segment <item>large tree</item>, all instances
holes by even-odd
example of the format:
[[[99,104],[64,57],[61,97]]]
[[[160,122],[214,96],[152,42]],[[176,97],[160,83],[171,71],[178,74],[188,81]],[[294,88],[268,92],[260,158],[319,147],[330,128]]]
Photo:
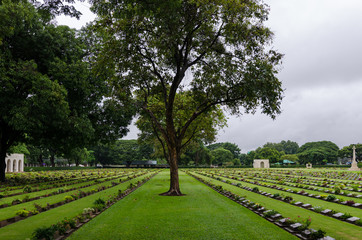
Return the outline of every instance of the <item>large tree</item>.
[[[256,149],[256,153],[255,158],[260,159],[269,159],[271,163],[275,163],[279,161],[281,156],[283,154],[274,148],[266,147],[260,148]]]
[[[44,48],[39,48],[38,41],[44,30],[42,18],[28,1],[20,1],[16,2],[4,0],[0,4],[0,105],[2,106],[0,112],[0,181],[5,181],[5,158],[8,151],[11,146],[24,141],[28,135],[39,136],[45,136],[47,129],[60,128],[65,120],[66,121],[69,111],[69,107],[66,101],[66,89],[56,81],[52,81],[42,70],[46,67],[37,59],[42,59],[41,53],[45,53]]]
[[[301,164],[304,164],[309,162],[313,164],[319,164],[321,165],[326,163],[327,162],[333,162],[337,160],[339,148],[336,144],[330,141],[321,141],[317,142],[310,142],[306,143],[299,148],[298,150],[298,154],[297,154]]]
[[[218,143],[212,144],[207,146],[208,149],[213,150],[217,149],[218,148],[223,148],[230,151],[233,155],[233,157],[238,159],[241,151],[239,147],[235,143],[225,142],[220,142],[222,143]]]
[[[96,51],[97,47],[91,33],[86,31],[79,32],[66,26],[54,26],[51,22],[52,12],[46,12],[45,5],[32,5],[29,1],[23,0],[15,1],[5,0],[0,2],[0,102],[2,106],[0,114],[0,162],[1,170],[0,180],[5,181],[5,158],[9,147],[19,142],[27,141],[41,148],[49,149],[52,161],[54,166],[54,154],[65,153],[74,155],[76,149],[82,149],[98,141],[106,142],[114,140],[126,134],[135,109],[129,101],[129,95],[125,89],[114,86],[111,89],[106,81],[106,74],[96,75],[92,73],[92,55]],[[56,1],[45,1],[49,4]]]
[[[354,145],[356,149],[355,151],[356,155],[356,159],[357,161],[361,161],[362,159],[362,144],[358,143],[359,144],[352,144],[348,146],[343,147],[343,148],[338,151],[338,157],[343,158],[353,158],[353,147]]]
[[[276,76],[282,55],[270,47],[273,34],[263,23],[267,20],[269,7],[258,0],[216,0],[212,1],[194,0],[168,0],[134,1],[130,0],[116,1],[92,0],[93,4],[92,10],[98,15],[96,28],[103,37],[103,45],[98,60],[101,70],[115,69],[117,78],[113,84],[131,88],[138,97],[140,107],[147,115],[164,139],[170,167],[170,190],[163,195],[181,195],[178,174],[178,161],[187,136],[192,130],[193,123],[201,116],[209,114],[214,106],[221,106],[233,114],[254,113],[258,107],[264,113],[273,117],[280,112],[280,104],[282,97],[281,83]],[[175,118],[175,103],[183,96],[189,96],[188,115],[182,120],[183,124],[178,125],[179,119]],[[163,105],[155,107],[161,101]]]
[[[282,151],[286,154],[296,154],[298,150],[299,146],[298,143],[289,140],[285,141],[284,140],[279,143],[271,143],[269,142],[263,145],[265,146],[262,147],[267,147],[276,149],[277,151],[282,152]]]

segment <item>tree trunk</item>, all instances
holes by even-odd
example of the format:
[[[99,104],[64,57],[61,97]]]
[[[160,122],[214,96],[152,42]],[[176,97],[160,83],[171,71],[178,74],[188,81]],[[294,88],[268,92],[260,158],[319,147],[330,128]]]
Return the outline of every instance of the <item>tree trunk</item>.
[[[41,168],[43,165],[43,156],[41,153],[38,157],[38,162]]]
[[[55,167],[55,153],[51,153],[50,156],[50,160],[52,168],[53,167]]]
[[[0,182],[6,182],[5,173],[6,175],[6,155],[8,150],[8,146],[6,137],[2,136],[0,144]]]
[[[179,185],[178,167],[178,163],[179,153],[176,149],[173,149],[171,152],[169,160],[170,170],[170,189],[166,192],[159,195],[168,196],[181,196],[185,195],[181,193]]]
[[[0,182],[6,182],[5,174],[6,168],[6,150],[1,147],[0,154]]]

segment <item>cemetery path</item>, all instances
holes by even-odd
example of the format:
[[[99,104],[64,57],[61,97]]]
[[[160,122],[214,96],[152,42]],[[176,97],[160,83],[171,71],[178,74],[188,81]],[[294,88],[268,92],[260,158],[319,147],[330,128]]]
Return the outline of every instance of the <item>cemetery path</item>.
[[[169,184],[169,173],[166,169],[133,193],[114,205],[71,235],[68,239],[162,239],[297,239],[296,237],[281,229],[247,209],[217,193],[208,187],[182,172],[179,171],[181,191],[186,195],[181,197],[163,196],[159,196],[159,194],[168,190]]]

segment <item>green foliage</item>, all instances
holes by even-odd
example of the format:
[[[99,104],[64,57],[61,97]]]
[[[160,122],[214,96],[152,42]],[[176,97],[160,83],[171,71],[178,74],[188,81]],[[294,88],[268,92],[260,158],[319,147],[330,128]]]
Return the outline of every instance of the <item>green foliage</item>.
[[[334,201],[336,198],[336,196],[334,195],[328,195],[326,199],[328,201]]]
[[[94,154],[96,161],[100,163],[105,165],[110,164],[125,164],[130,165],[134,161],[149,160],[153,152],[153,148],[149,145],[144,143],[140,143],[136,140],[118,140],[114,143],[105,145],[103,144],[99,144],[93,148]]]
[[[338,152],[339,149],[337,145],[329,141],[322,141],[318,142],[309,142],[301,146],[298,151],[298,155],[301,164],[304,164],[309,162],[313,164],[314,165],[322,165],[326,163],[322,160],[327,160],[327,162],[333,162],[337,160],[337,156]]]
[[[271,210],[269,211],[264,212],[263,216],[264,214],[264,217],[270,217],[274,215],[280,213],[274,210]]]
[[[26,217],[28,216],[30,212],[25,209],[21,209],[23,210],[18,210],[16,213],[17,216]]]
[[[101,198],[96,199],[93,203],[93,208],[94,208],[100,211],[104,209],[106,205],[106,202]]]
[[[27,185],[23,188],[23,192],[25,193],[29,193],[32,192],[32,187],[28,185]]]
[[[279,158],[282,160],[283,160],[285,159],[293,162],[296,163],[299,161],[298,155],[296,154],[285,154],[287,155],[283,155]]]
[[[338,151],[338,157],[343,158],[348,158],[352,159],[353,155],[353,147],[354,145],[356,149],[355,154],[356,152],[356,159],[357,161],[361,161],[362,159],[362,144],[353,144],[344,147]]]
[[[226,142],[220,142],[222,143],[217,143],[209,145],[206,147],[210,150],[214,150],[218,148],[223,148],[230,151],[233,155],[234,158],[239,158],[240,152],[241,151],[239,147],[234,143]]]
[[[279,161],[282,154],[275,149],[274,148],[266,147],[261,148],[259,147],[256,151],[255,158],[258,159],[269,159],[271,163],[275,163]]]
[[[71,196],[65,196],[64,199],[66,202],[69,202],[74,200],[75,199]]]
[[[222,164],[228,162],[232,162],[233,160],[233,154],[228,150],[220,147],[220,148],[215,149],[211,151],[212,159],[212,163],[215,164]]]
[[[56,230],[56,228],[53,224],[51,227],[42,227],[35,229],[35,231],[33,233],[33,240],[42,240],[40,239],[53,240],[54,238],[54,234]]]
[[[296,154],[298,150],[299,146],[298,143],[289,140],[285,141],[284,140],[279,143],[269,143],[269,142],[263,145],[263,147],[266,147],[275,149],[280,152],[284,152],[284,153],[289,155]]]
[[[314,240],[321,239],[325,236],[326,232],[320,229],[318,230],[319,231],[313,232],[310,234],[309,239]]]

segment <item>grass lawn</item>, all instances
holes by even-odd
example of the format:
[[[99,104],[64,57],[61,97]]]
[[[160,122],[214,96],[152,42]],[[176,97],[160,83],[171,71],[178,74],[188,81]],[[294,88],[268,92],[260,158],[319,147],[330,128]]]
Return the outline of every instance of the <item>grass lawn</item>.
[[[282,202],[278,200],[266,197],[222,182],[197,174],[194,174],[205,179],[210,180],[211,183],[218,185],[220,185],[225,189],[239,195],[244,197],[249,200],[260,204],[268,209],[272,209],[280,212],[283,216],[292,218],[297,220],[299,215],[303,220],[311,216],[312,222],[310,227],[316,229],[321,229],[327,232],[327,235],[332,237],[336,239],[352,239],[357,240],[361,239],[362,233],[362,228],[358,226],[354,225],[329,217],[295,206]],[[355,212],[349,212],[353,215],[355,215]],[[238,182],[236,181],[232,180],[228,179],[232,182]],[[355,211],[362,211],[359,209],[355,209]],[[262,189],[259,185],[258,189]],[[272,193],[275,191],[267,191]]]
[[[180,183],[182,192],[187,195],[181,197],[159,196],[158,194],[168,190],[169,182],[169,173],[166,169],[133,193],[111,207],[106,211],[85,225],[72,235],[69,239],[79,240],[80,239],[101,239],[105,240],[110,239],[187,239],[297,239],[296,237],[281,229],[252,212],[219,194],[208,187],[182,172],[180,172]]]
[[[138,181],[151,174],[144,175],[103,191],[94,194],[77,200],[69,203],[28,218],[24,220],[20,221],[4,227],[0,229],[0,240],[6,240],[31,239],[32,234],[36,228],[43,227],[47,227],[58,222],[62,220],[66,217],[68,218],[72,218],[76,216],[83,211],[84,208],[92,207],[94,201],[99,198],[107,199],[109,196],[117,193],[118,189],[125,190],[130,183],[135,183]],[[102,214],[98,215],[101,216]],[[0,212],[1,215],[1,209]]]

